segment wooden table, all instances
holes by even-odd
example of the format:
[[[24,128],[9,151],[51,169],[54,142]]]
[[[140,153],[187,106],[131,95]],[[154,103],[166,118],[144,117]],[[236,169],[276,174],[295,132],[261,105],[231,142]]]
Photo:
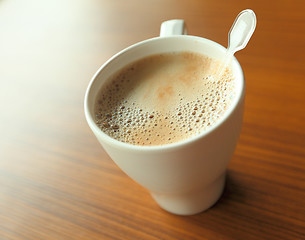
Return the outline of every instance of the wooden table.
[[[190,0],[186,1],[160,0],[153,1],[67,0],[38,1],[0,0],[0,240],[10,240],[113,239],[165,239],[180,240],[197,239],[305,239],[305,46],[305,6],[303,0],[279,1],[240,1]],[[181,18],[186,20],[189,34],[209,38],[226,46],[228,31],[236,15],[245,8],[251,8],[256,12],[258,20],[257,28],[247,48],[236,55],[244,69],[246,78],[246,100],[243,128],[237,148],[228,168],[227,186],[223,195],[217,204],[209,210],[197,215],[185,217],[172,215],[159,208],[146,190],[127,177],[112,161],[100,146],[87,125],[83,111],[83,101],[86,88],[92,76],[101,64],[118,51],[136,42],[158,35],[161,22],[168,19]]]

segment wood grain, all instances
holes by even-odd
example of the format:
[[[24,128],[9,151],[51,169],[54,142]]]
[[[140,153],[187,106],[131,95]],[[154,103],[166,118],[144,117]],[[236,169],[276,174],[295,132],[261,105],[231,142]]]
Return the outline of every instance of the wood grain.
[[[304,59],[305,25],[305,4],[302,0],[282,1],[223,1],[201,0],[178,1],[170,0],[142,1],[138,0],[122,1],[92,0],[37,1],[0,0],[0,190],[0,239],[10,240],[63,239],[148,239],[210,239],[305,239],[305,63]],[[246,102],[243,128],[237,148],[228,168],[227,186],[222,197],[214,207],[201,214],[185,217],[172,215],[160,209],[145,190],[130,179],[114,164],[97,142],[86,123],[83,112],[83,102],[85,91],[91,77],[101,64],[118,51],[136,42],[159,35],[160,22],[174,18],[185,18],[190,34],[209,38],[226,46],[228,30],[239,11],[250,7],[256,12],[258,20],[257,30],[246,49],[236,54],[244,70],[246,78]]]

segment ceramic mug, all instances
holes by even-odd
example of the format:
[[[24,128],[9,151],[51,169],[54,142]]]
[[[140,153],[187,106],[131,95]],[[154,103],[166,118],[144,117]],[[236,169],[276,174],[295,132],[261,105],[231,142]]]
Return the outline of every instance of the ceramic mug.
[[[88,123],[93,132],[105,150],[113,160],[124,172],[141,185],[148,189],[153,197],[160,207],[172,213],[182,215],[192,215],[203,211],[215,204],[222,194],[225,185],[226,167],[234,152],[239,136],[242,124],[245,85],[242,69],[235,56],[232,60],[231,66],[236,82],[236,93],[230,107],[216,123],[205,131],[198,135],[179,142],[157,146],[140,146],[121,142],[112,138],[106,134],[96,125],[95,120],[94,106],[99,90],[112,75],[125,66],[137,60],[151,55],[170,52],[183,52],[187,51],[200,53],[219,60],[225,53],[224,47],[210,40],[195,36],[185,35],[184,20],[172,20],[162,23],[160,36],[137,43],[119,52],[102,65],[92,79],[88,87],[85,98],[85,115]]]

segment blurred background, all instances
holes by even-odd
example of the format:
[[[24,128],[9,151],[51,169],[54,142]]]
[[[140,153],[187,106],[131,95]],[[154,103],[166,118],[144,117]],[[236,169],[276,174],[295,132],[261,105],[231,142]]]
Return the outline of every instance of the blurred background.
[[[0,239],[304,239],[305,157],[305,110],[305,63],[304,59],[305,25],[305,3],[301,0],[279,1],[233,0],[228,1],[200,0],[142,0],[0,0]],[[181,218],[162,212],[151,199],[147,192],[132,181],[118,169],[97,142],[86,123],[83,111],[83,102],[86,89],[92,76],[103,63],[113,55],[124,48],[139,41],[158,36],[161,22],[171,19],[185,19],[189,34],[208,38],[227,47],[227,34],[237,14],[248,7],[257,14],[257,28],[247,47],[235,55],[244,69],[246,81],[246,95],[244,123],[239,143],[229,167],[227,189],[220,203],[204,214],[187,218]]]

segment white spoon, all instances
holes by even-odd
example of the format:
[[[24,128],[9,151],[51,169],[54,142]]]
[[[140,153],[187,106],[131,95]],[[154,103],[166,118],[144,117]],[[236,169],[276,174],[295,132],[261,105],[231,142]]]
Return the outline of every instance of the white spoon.
[[[256,16],[255,14],[252,10],[248,9],[239,13],[234,22],[228,34],[228,47],[225,53],[225,55],[218,69],[214,78],[214,80],[219,79],[222,75],[232,58],[235,52],[236,52],[244,48],[245,48],[251,37],[255,29],[256,25]]]

